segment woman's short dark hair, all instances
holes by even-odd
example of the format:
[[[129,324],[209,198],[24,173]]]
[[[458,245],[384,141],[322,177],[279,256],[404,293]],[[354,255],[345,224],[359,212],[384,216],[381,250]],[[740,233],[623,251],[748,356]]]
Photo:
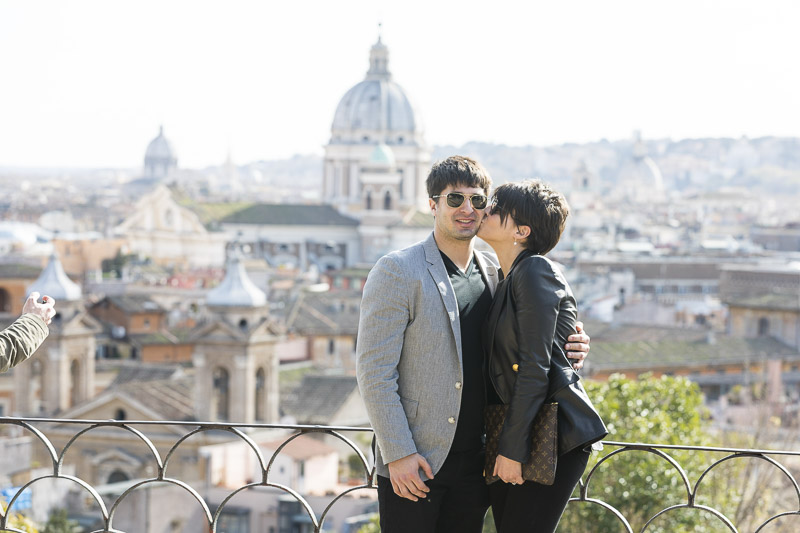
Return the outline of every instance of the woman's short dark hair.
[[[487,195],[492,183],[491,177],[483,166],[472,158],[456,155],[434,163],[426,180],[426,185],[428,197],[438,195],[449,186],[460,186],[474,188],[482,188]]]
[[[555,247],[563,232],[569,212],[569,207],[565,197],[550,186],[540,180],[524,180],[524,181],[507,183],[500,186],[493,192],[493,203],[492,213],[498,213],[503,224],[507,217],[511,217],[515,224],[530,227],[531,232],[527,239],[522,243],[526,248],[540,255],[544,255]]]

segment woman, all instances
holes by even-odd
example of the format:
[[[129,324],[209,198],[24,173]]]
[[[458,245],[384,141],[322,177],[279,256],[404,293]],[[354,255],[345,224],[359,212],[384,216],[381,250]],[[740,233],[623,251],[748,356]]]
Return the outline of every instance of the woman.
[[[553,532],[588,462],[591,445],[605,437],[607,430],[587,396],[563,349],[567,337],[575,331],[577,307],[570,288],[559,269],[544,255],[556,245],[563,231],[569,210],[565,197],[539,180],[505,184],[497,188],[478,235],[495,250],[505,277],[498,287],[484,327],[488,404],[506,404],[508,408],[499,439],[498,455],[493,472],[501,480],[489,485],[489,490],[495,523],[499,533],[526,532]],[[558,459],[554,485],[548,486],[522,479],[522,464],[530,454],[531,432],[534,419],[545,400],[558,402]]]

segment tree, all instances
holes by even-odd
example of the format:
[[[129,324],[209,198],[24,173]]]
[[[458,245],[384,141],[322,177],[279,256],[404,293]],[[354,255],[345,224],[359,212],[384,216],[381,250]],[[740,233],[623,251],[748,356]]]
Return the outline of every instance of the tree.
[[[76,522],[68,518],[68,514],[66,509],[55,509],[50,515],[42,533],[74,533],[79,530]]]
[[[358,529],[357,533],[380,533],[379,515],[375,515],[374,517],[370,519],[370,522],[364,525]]]
[[[646,373],[634,381],[622,375],[613,375],[604,383],[586,382],[587,392],[609,428],[607,440],[642,443],[706,446],[712,442],[706,427],[707,412],[698,386],[685,378],[665,376],[657,379]],[[601,464],[589,483],[588,497],[602,500],[619,510],[628,520],[635,531],[640,531],[644,524],[659,511],[674,505],[687,502],[687,494],[679,472],[663,458],[645,451],[620,453]],[[619,520],[610,512],[597,505],[572,502],[568,507],[559,528],[559,532],[588,531],[595,533],[615,533],[624,530]],[[707,512],[693,509],[672,511],[661,516],[648,527],[648,533],[672,533],[677,531],[709,533],[726,529],[718,519]],[[685,470],[692,488],[704,469],[714,461],[705,453],[669,449],[668,454]],[[722,490],[721,479],[709,479],[708,484],[704,481],[701,492],[715,495],[714,507],[718,509],[729,507],[729,494]],[[593,453],[584,476],[584,480],[594,466],[613,449],[607,448],[601,453]],[[591,529],[586,529],[586,524],[592,524]]]

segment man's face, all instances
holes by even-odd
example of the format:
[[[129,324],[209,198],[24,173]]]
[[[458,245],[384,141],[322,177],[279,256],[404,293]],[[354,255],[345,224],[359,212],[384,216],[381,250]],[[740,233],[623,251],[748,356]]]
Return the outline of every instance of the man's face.
[[[469,241],[475,236],[484,217],[484,210],[474,208],[470,199],[471,195],[486,195],[486,191],[480,188],[457,186],[449,186],[440,193],[441,197],[436,199],[429,199],[429,204],[435,217],[435,231],[437,237],[462,241]],[[453,191],[464,194],[465,198],[459,207],[454,208],[449,206],[445,196]]]

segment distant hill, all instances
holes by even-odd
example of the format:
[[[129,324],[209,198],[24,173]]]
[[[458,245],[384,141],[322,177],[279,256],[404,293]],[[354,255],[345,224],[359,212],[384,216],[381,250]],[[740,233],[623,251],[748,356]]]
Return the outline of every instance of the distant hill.
[[[665,139],[642,140],[645,151],[660,169],[666,187],[675,190],[694,189],[701,190],[716,190],[723,186],[743,186],[769,194],[800,195],[800,138],[763,137],[755,139],[714,138],[673,140]],[[570,188],[574,173],[582,161],[588,171],[600,178],[600,183],[607,188],[615,186],[621,169],[633,156],[635,140],[630,139],[614,141],[603,140],[581,144],[569,143],[553,146],[512,146],[472,141],[461,146],[441,145],[433,147],[432,158],[438,160],[454,154],[473,156],[484,164],[497,184],[525,178],[540,177],[565,190]],[[305,155],[283,160],[253,162],[240,168],[259,172],[276,187],[321,189],[323,158],[315,155]]]

